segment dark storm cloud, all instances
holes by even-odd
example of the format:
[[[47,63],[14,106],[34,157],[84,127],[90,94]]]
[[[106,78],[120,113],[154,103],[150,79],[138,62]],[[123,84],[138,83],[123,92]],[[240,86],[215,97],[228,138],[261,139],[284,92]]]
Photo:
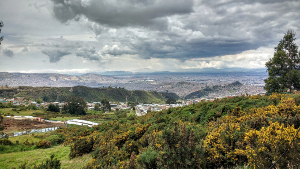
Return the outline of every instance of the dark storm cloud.
[[[180,14],[187,14],[193,12],[193,0],[163,0],[165,1],[155,0],[151,1],[147,0],[100,0],[102,1],[94,0],[51,0],[54,4],[53,9],[54,15],[58,20],[62,22],[66,22],[73,19],[77,20],[82,15],[86,17],[91,21],[97,22],[97,23],[111,26],[112,27],[117,27],[137,25],[140,26],[147,26],[151,25],[155,27],[160,27],[161,24],[165,24],[165,22],[161,22],[160,18],[167,16],[175,15]]]
[[[5,56],[12,57],[14,56],[14,52],[12,50],[8,49],[3,49],[2,52]]]
[[[175,58],[181,60],[187,60],[193,58],[207,58],[217,56],[238,54],[244,51],[275,44],[281,39],[283,34],[289,29],[294,29],[295,32],[299,32],[300,22],[300,2],[289,0],[285,1],[273,0],[211,1],[189,1],[177,0],[173,1],[165,0],[145,1],[131,0],[105,0],[101,1],[91,0],[52,0],[53,4],[53,12],[56,19],[64,23],[71,20],[80,21],[82,17],[87,20],[87,26],[93,30],[96,35],[98,40],[103,46],[101,53],[115,56],[125,54],[137,54],[142,58]],[[88,58],[85,54],[79,52],[79,56]],[[93,56],[93,52],[87,52],[89,56]]]
[[[61,60],[62,57],[67,55],[71,54],[71,53],[67,51],[57,50],[42,50],[42,53],[48,56],[49,58],[51,63],[55,63]]]
[[[49,56],[51,64],[60,61],[63,56],[73,54],[78,57],[85,58],[83,59],[94,61],[100,61],[103,59],[101,55],[101,52],[97,52],[96,48],[94,47],[95,43],[93,42],[73,41],[64,39],[63,37],[59,38],[56,38],[48,39],[45,41],[35,43],[35,46],[38,46],[43,54]]]

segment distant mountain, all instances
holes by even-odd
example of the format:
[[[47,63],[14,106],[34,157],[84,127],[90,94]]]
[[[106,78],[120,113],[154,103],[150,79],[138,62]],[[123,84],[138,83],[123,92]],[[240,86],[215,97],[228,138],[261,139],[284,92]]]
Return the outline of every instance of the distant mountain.
[[[68,87],[35,87],[21,86],[19,87],[0,89],[0,97],[12,98],[13,97],[30,97],[33,101],[39,98],[45,100],[43,101],[52,102],[56,101],[61,102],[65,101],[68,96],[72,96],[77,95],[81,97],[88,102],[95,102],[100,101],[104,98],[110,101],[125,102],[127,97],[129,101],[133,102],[148,103],[162,103],[168,98],[174,98],[178,99],[179,98],[176,94],[172,93],[164,93],[153,91],[149,92],[140,90],[130,91],[123,88],[114,88],[110,87],[106,88],[94,88],[82,86]]]
[[[116,78],[109,76],[100,75],[96,74],[85,74],[77,76],[61,74],[51,73],[14,73],[0,72],[0,86],[4,86],[7,85],[12,87],[21,86],[30,86],[39,87],[43,86],[60,87],[84,86],[95,87],[104,86],[108,86],[116,81]]]
[[[238,88],[242,86],[243,84],[242,85],[239,81],[235,81],[235,82],[222,86],[218,85],[210,87],[207,87],[198,91],[190,93],[189,95],[185,96],[185,99],[187,99],[200,98],[207,95],[212,92],[214,92],[220,90],[229,90],[233,88]]]

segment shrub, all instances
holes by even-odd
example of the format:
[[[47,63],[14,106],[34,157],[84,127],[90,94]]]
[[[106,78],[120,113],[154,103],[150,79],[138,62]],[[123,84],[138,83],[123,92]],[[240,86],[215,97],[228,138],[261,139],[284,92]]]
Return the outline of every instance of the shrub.
[[[139,155],[137,160],[139,164],[145,168],[149,169],[152,168],[157,168],[156,160],[158,156],[158,152],[154,150],[147,150],[147,151],[142,153],[142,154]]]
[[[41,140],[41,141],[37,143],[37,147],[42,148],[49,148],[51,145],[50,141],[45,140]]]
[[[54,160],[54,155],[52,155],[51,154],[50,159],[46,159],[46,162],[41,164],[37,166],[32,167],[35,169],[59,169],[61,168],[61,164],[60,159],[59,161],[56,157]],[[19,165],[19,169],[31,169],[31,167],[30,166],[26,166],[26,162],[24,163]]]
[[[84,138],[80,138],[77,140],[75,142],[71,147],[71,151],[69,155],[70,158],[74,158],[78,156],[82,156],[83,154],[90,153],[92,151],[93,147],[93,138],[83,137]]]
[[[12,145],[12,142],[10,140],[6,139],[1,139],[0,142],[1,145]]]
[[[51,135],[45,139],[48,141],[50,141],[50,142],[52,145],[59,144],[63,143],[63,139],[57,135]]]

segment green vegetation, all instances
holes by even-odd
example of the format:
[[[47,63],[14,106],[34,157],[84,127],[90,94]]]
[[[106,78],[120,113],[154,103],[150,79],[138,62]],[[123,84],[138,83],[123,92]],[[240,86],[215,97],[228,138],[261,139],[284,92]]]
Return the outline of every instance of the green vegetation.
[[[298,53],[298,47],[295,43],[296,37],[295,31],[289,30],[284,36],[275,49],[274,57],[269,60],[266,64],[267,69],[269,76],[265,81],[266,85],[265,84],[265,89],[269,92],[287,92],[287,91],[291,92],[294,90],[300,90],[300,71],[299,73],[300,67],[299,68],[300,60],[300,50]]]
[[[49,120],[60,121],[65,121],[75,119],[80,119],[80,116],[74,116],[66,117],[63,116],[59,117],[54,117],[56,118],[52,117],[54,118],[49,118]]]
[[[26,141],[27,141],[31,143],[31,142],[36,143],[40,141],[45,134],[45,133],[38,133],[36,134],[24,135],[16,137],[11,137],[7,138],[12,142],[15,143],[20,142],[18,143],[22,143]],[[40,137],[37,136],[41,135],[40,136]]]
[[[176,103],[176,99],[172,98],[168,98],[170,99],[167,99],[166,104],[175,104]]]
[[[62,109],[62,113],[64,113],[65,115],[65,113],[73,115],[85,115],[86,113],[86,111],[85,110],[87,106],[85,101],[81,97],[77,96],[69,96],[66,101],[67,103],[68,104],[64,105]]]
[[[300,133],[295,135],[300,125],[300,94],[274,94],[267,96],[257,95],[218,99],[212,102],[203,102],[182,107],[172,108],[157,112],[149,112],[145,116],[137,117],[133,111],[121,110],[110,113],[103,113],[95,111],[79,118],[84,120],[99,121],[100,125],[92,127],[70,125],[66,128],[61,128],[50,133],[30,136],[38,139],[30,141],[29,136],[18,139],[23,141],[18,144],[16,140],[6,141],[1,141],[0,149],[4,154],[0,154],[0,165],[9,168],[18,166],[27,161],[29,166],[39,165],[54,153],[56,158],[61,161],[62,168],[70,168],[70,162],[78,164],[72,168],[83,167],[87,169],[94,168],[200,168],[268,168],[283,153],[295,136],[292,146],[282,159],[276,164],[276,168],[284,168],[288,165],[295,168],[299,167],[300,161],[299,157]],[[77,162],[82,159],[86,160],[80,166]],[[25,160],[20,160],[20,156],[24,156]],[[37,157],[38,152],[44,153]],[[66,146],[57,146],[62,144]]]
[[[90,102],[99,101],[105,98],[110,101],[125,102],[127,96],[128,101],[135,102],[136,100],[141,103],[163,103],[166,98],[176,98],[174,99],[180,98],[176,94],[172,93],[162,93],[153,91],[149,92],[140,90],[131,91],[121,88],[92,88],[83,86],[67,87],[37,87],[19,86],[21,87],[10,89],[0,89],[0,97],[12,98],[13,97],[29,97],[34,100],[41,99],[46,102],[55,102],[53,101],[64,102],[70,96],[78,96],[83,98],[86,102]]]
[[[60,112],[59,106],[58,105],[50,104],[48,107],[47,111],[58,112]]]
[[[103,112],[107,111],[111,111],[111,106],[108,100],[104,99],[102,99],[101,102],[103,106],[102,105],[102,110]]]
[[[38,149],[24,152],[20,152],[4,154],[0,154],[0,163],[1,169],[10,169],[14,167],[17,167],[22,164],[26,163],[27,165],[28,166],[33,167],[34,165],[38,165],[44,162],[48,159],[50,155],[55,154],[55,158],[57,158],[61,163],[61,167],[64,169],[79,169],[85,166],[92,158],[93,157],[89,154],[90,155],[84,155],[84,156],[73,159],[69,159],[70,147],[68,146],[56,146],[51,148],[45,149]]]
[[[17,116],[30,116],[34,113],[44,113],[44,110],[41,109],[37,110],[32,110],[32,109],[30,110],[26,109],[24,105],[24,109],[22,108],[6,108],[0,109],[0,113],[1,111],[3,115],[12,116],[12,115]]]
[[[133,114],[128,112],[120,112],[108,115],[103,114],[84,116],[82,118],[93,119],[91,118],[108,119],[99,125],[92,128],[80,127],[74,127],[56,130],[56,135],[61,135],[64,140],[64,145],[71,145],[70,158],[76,158],[86,154],[91,154],[94,158],[84,168],[102,168],[100,167],[117,168],[218,168],[222,167],[229,168],[252,168],[256,166],[260,168],[268,168],[283,152],[295,135],[296,131],[299,127],[300,121],[299,107],[300,99],[300,94],[287,95],[283,94],[274,94],[270,96],[244,96],[229,98],[219,99],[213,102],[202,102],[188,106],[170,109],[157,112],[153,112],[141,117],[137,117]],[[300,142],[300,133],[293,142],[293,147],[286,153],[285,157],[277,164],[277,168],[283,168],[288,165],[298,167],[300,161],[298,157],[300,150],[298,146]]]

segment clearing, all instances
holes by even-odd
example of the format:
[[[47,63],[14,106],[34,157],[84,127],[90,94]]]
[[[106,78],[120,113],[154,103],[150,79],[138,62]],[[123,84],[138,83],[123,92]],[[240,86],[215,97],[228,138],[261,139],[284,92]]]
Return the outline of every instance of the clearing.
[[[3,132],[6,133],[10,133],[20,131],[25,131],[31,129],[38,129],[54,127],[65,127],[64,123],[56,123],[41,121],[33,120],[29,119],[25,119],[19,120],[20,119],[6,118],[6,116],[3,120],[3,123],[5,128]]]

